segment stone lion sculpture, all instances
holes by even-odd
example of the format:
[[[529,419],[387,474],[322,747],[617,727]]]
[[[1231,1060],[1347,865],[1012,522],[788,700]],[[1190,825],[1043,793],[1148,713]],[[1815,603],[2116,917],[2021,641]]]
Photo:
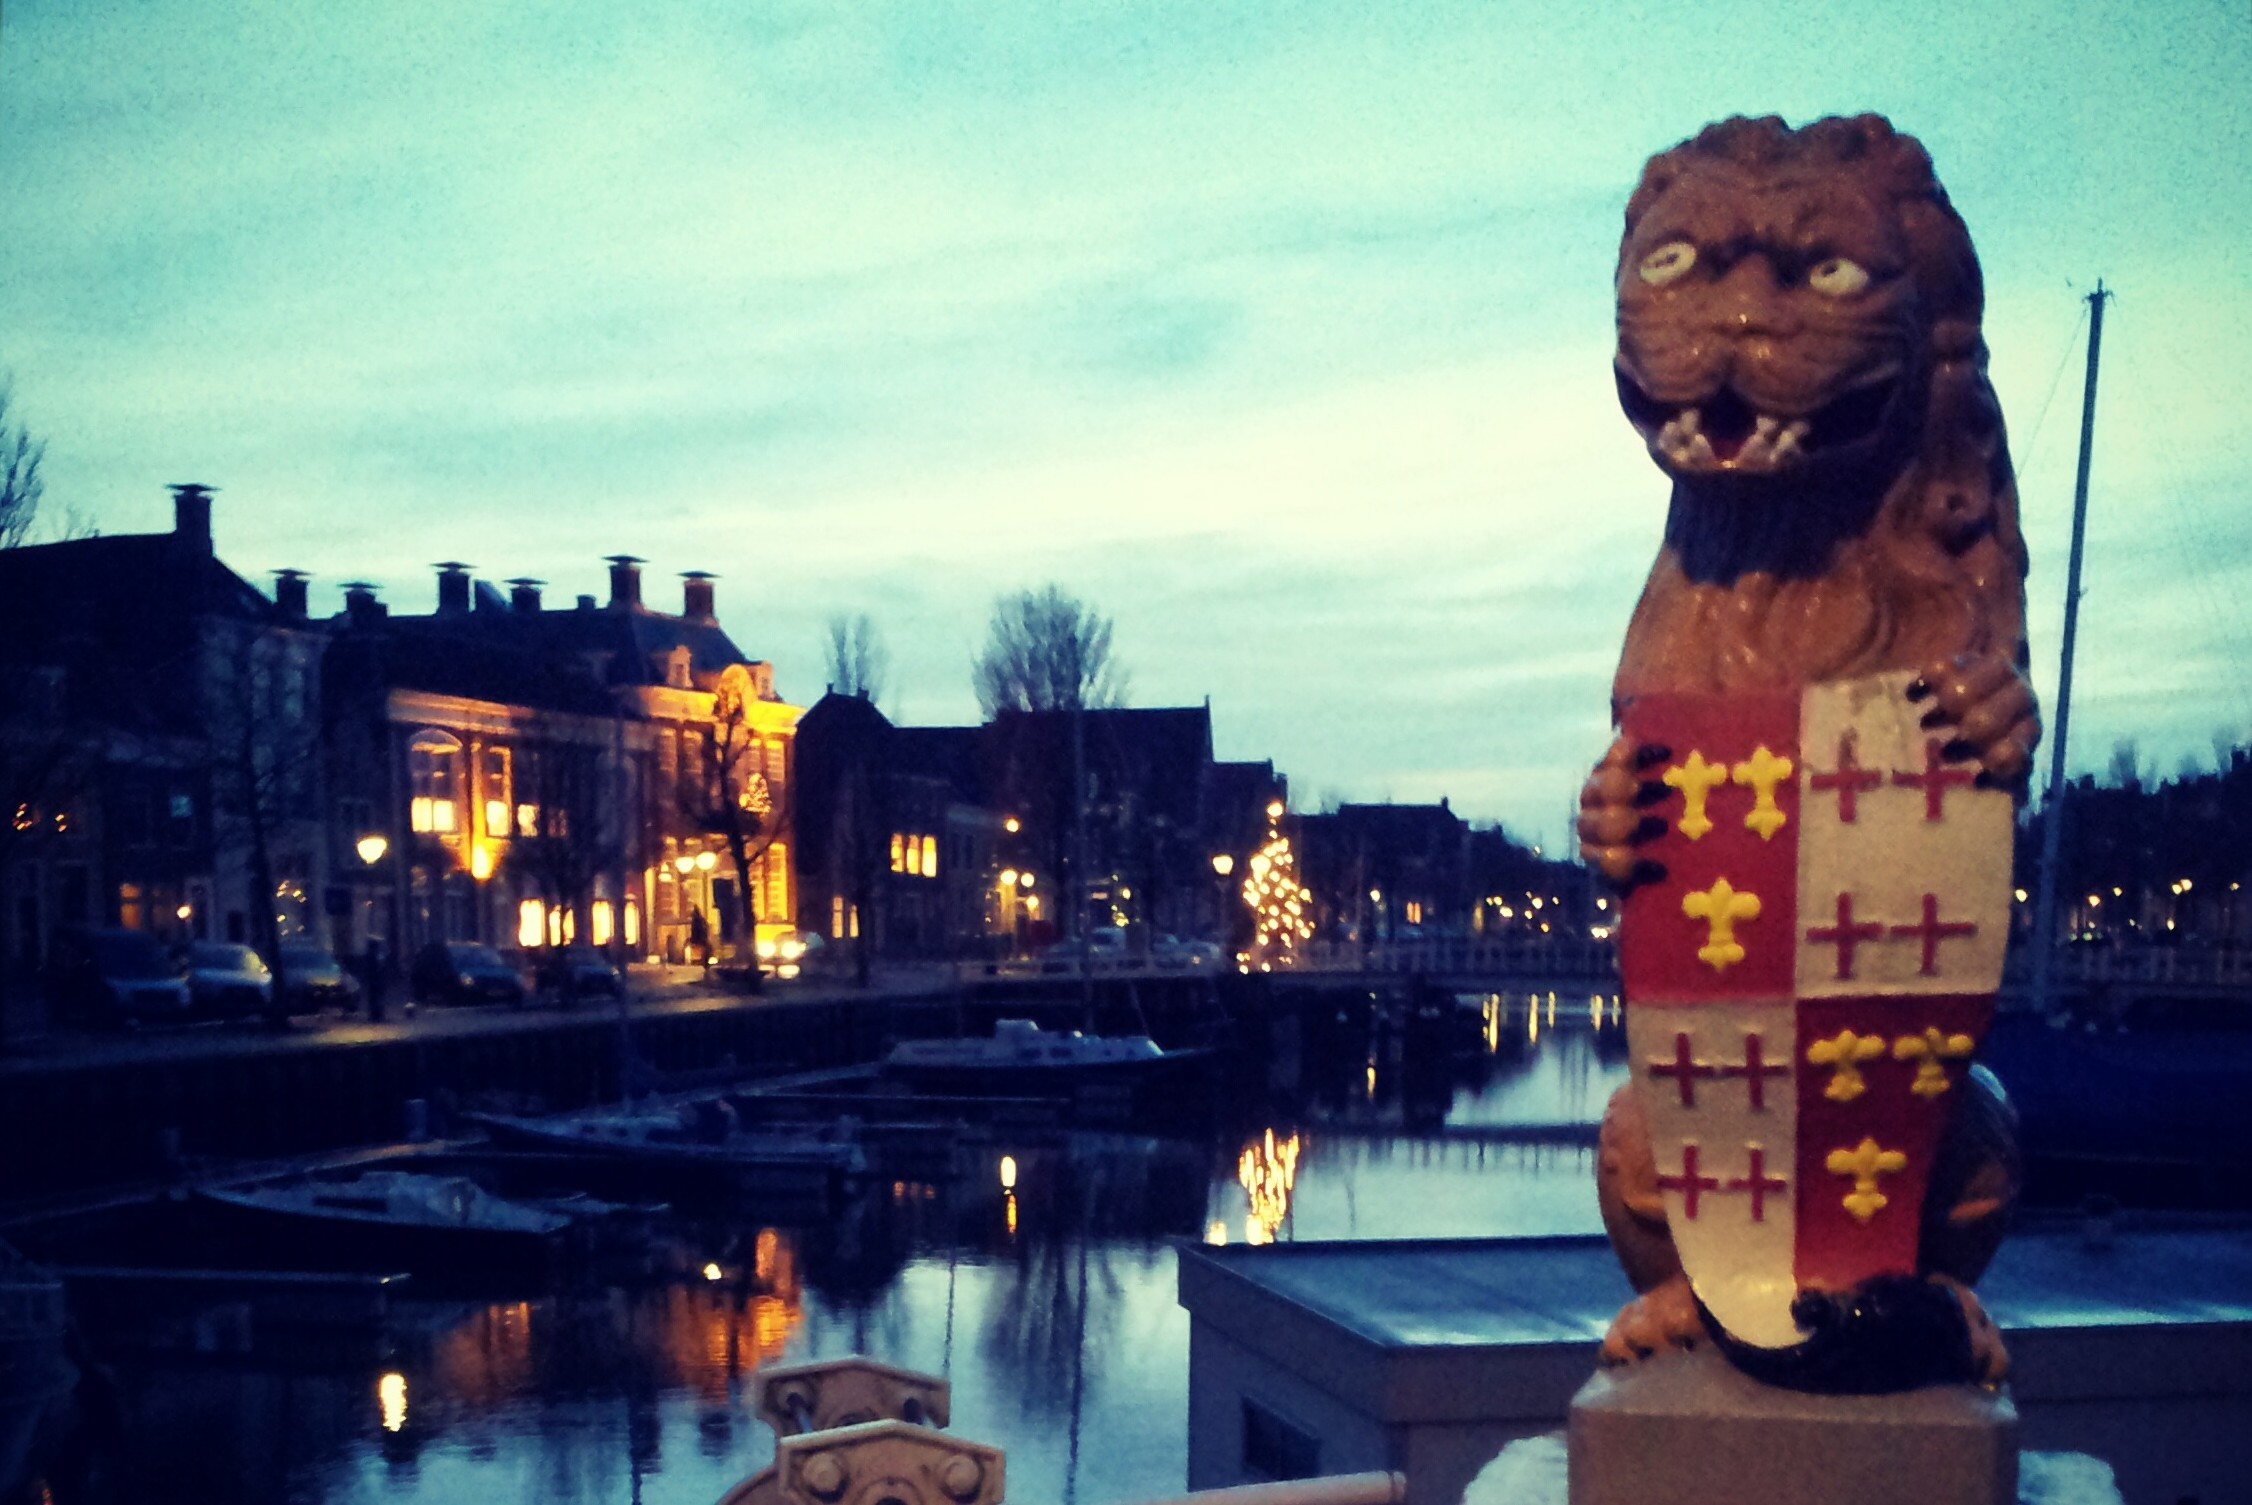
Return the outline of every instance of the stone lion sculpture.
[[[1616,719],[1648,696],[1792,695],[1820,683],[1899,673],[1936,749],[1990,786],[2017,787],[2040,735],[2023,638],[2025,555],[2001,414],[1986,375],[1980,271],[1969,238],[1919,143],[1873,115],[1789,127],[1776,118],[1721,121],[1649,162],[1628,204],[1617,270],[1617,391],[1624,412],[1673,486],[1661,548],[1628,629],[1612,695]],[[1604,1347],[1615,1363],[1711,1338],[1753,1374],[1805,1388],[1879,1391],[1943,1379],[1997,1380],[2007,1360],[1969,1288],[1993,1254],[2016,1189],[2014,1139],[2007,1107],[1989,1076],[1966,1070],[1929,1168],[1913,1275],[1798,1296],[1805,1343],[1747,1352],[1701,1302],[1674,1246],[1645,1104],[1630,1087],[1613,1099],[1602,1129],[1599,1176],[1603,1219],[1639,1297],[1618,1316]],[[1621,734],[1584,789],[1578,830],[1589,862],[1629,888],[1664,878],[1649,854],[1663,830],[1655,772],[1671,753]]]

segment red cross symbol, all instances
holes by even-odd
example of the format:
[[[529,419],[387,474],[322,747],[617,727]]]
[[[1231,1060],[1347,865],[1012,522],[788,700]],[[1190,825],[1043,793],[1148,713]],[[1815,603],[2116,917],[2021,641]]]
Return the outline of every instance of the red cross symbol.
[[[1927,893],[1922,896],[1922,917],[1918,923],[1892,926],[1891,933],[1894,938],[1921,937],[1922,947],[1920,973],[1927,976],[1936,974],[1938,946],[1941,939],[1974,935],[1978,927],[1972,922],[1942,922],[1939,917],[1937,896]]]
[[[1693,1143],[1683,1147],[1683,1170],[1679,1176],[1658,1175],[1656,1185],[1662,1190],[1678,1190],[1684,1193],[1684,1216],[1691,1221],[1697,1217],[1701,1194],[1706,1191],[1717,1191],[1722,1189],[1723,1184],[1718,1178],[1700,1174],[1698,1166],[1699,1147]]]
[[[1671,1077],[1677,1080],[1681,1106],[1694,1107],[1694,1080],[1699,1077],[1710,1078],[1720,1074],[1719,1069],[1710,1064],[1693,1061],[1691,1037],[1685,1032],[1677,1032],[1672,1061],[1653,1061],[1648,1064],[1648,1074],[1655,1079]]]
[[[1766,1175],[1764,1163],[1764,1150],[1758,1146],[1750,1146],[1747,1176],[1729,1180],[1722,1189],[1728,1191],[1749,1191],[1751,1198],[1751,1219],[1755,1222],[1764,1222],[1764,1203],[1769,1193],[1780,1193],[1787,1189],[1788,1183],[1784,1177]],[[1694,1155],[1694,1146],[1687,1153]]]
[[[1756,1111],[1764,1111],[1764,1081],[1765,1077],[1789,1075],[1791,1068],[1787,1065],[1767,1063],[1763,1057],[1761,1035],[1748,1032],[1745,1037],[1745,1060],[1740,1064],[1720,1066],[1715,1074],[1720,1077],[1745,1077],[1748,1089],[1750,1107]]]
[[[1873,769],[1863,768],[1857,764],[1855,734],[1849,730],[1840,734],[1837,755],[1837,769],[1832,772],[1811,774],[1809,786],[1816,791],[1836,790],[1838,798],[1838,811],[1840,823],[1856,823],[1856,797],[1859,792],[1873,790],[1881,786],[1884,775]],[[1849,971],[1839,975],[1849,976]]]
[[[1925,798],[1925,822],[1932,823],[1942,820],[1944,791],[1949,787],[1971,787],[1975,782],[1975,774],[1968,769],[1946,769],[1942,755],[1943,743],[1938,739],[1927,739],[1925,765],[1922,773],[1907,773],[1897,770],[1892,771],[1891,780],[1895,786],[1923,788]]]
[[[1836,978],[1843,980],[1853,979],[1856,948],[1863,942],[1882,939],[1885,926],[1875,921],[1855,923],[1852,912],[1853,902],[1851,892],[1841,892],[1836,899],[1836,923],[1831,926],[1810,928],[1805,935],[1809,941],[1835,945],[1837,949]]]

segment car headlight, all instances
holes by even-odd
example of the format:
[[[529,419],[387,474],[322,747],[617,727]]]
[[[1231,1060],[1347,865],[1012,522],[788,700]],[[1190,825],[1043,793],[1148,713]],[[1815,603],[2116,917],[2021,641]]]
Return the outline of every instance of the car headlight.
[[[802,957],[806,949],[805,944],[794,935],[782,940],[779,947],[779,954],[785,960],[794,961]]]
[[[758,956],[763,960],[771,960],[777,955],[777,944],[771,939],[763,939],[757,942],[756,948]]]

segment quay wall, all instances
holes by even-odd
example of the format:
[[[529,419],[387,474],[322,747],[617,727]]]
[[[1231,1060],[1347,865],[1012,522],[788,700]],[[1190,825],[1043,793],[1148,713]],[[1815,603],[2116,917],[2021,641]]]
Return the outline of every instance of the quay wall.
[[[634,1012],[627,1026],[609,1009],[450,1017],[445,1029],[425,1028],[428,1018],[379,1032],[320,1030],[277,1036],[244,1033],[222,1040],[197,1030],[167,1039],[151,1031],[41,1056],[0,1059],[0,1203],[179,1176],[220,1161],[280,1159],[396,1142],[408,1134],[409,1103],[421,1102],[431,1134],[447,1135],[470,1110],[564,1110],[618,1100],[629,1060],[637,1089],[653,1090],[856,1065],[879,1060],[895,1039],[990,1032],[995,1017],[1030,1016],[1051,1027],[1077,1026],[1090,1015],[1078,986],[1043,982],[977,982],[939,993],[746,999]],[[1097,1029],[1148,1029],[1167,1045],[1210,1036],[1263,991],[1254,979],[1095,980],[1092,1019]]]

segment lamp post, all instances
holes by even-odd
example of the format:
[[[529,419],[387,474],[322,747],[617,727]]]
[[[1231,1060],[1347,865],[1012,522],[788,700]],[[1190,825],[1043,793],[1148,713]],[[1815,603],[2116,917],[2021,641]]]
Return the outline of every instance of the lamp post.
[[[1226,946],[1229,940],[1228,909],[1229,880],[1235,867],[1235,857],[1228,852],[1212,856],[1211,867],[1216,879],[1216,906],[1214,918],[1215,938],[1222,946]]]

